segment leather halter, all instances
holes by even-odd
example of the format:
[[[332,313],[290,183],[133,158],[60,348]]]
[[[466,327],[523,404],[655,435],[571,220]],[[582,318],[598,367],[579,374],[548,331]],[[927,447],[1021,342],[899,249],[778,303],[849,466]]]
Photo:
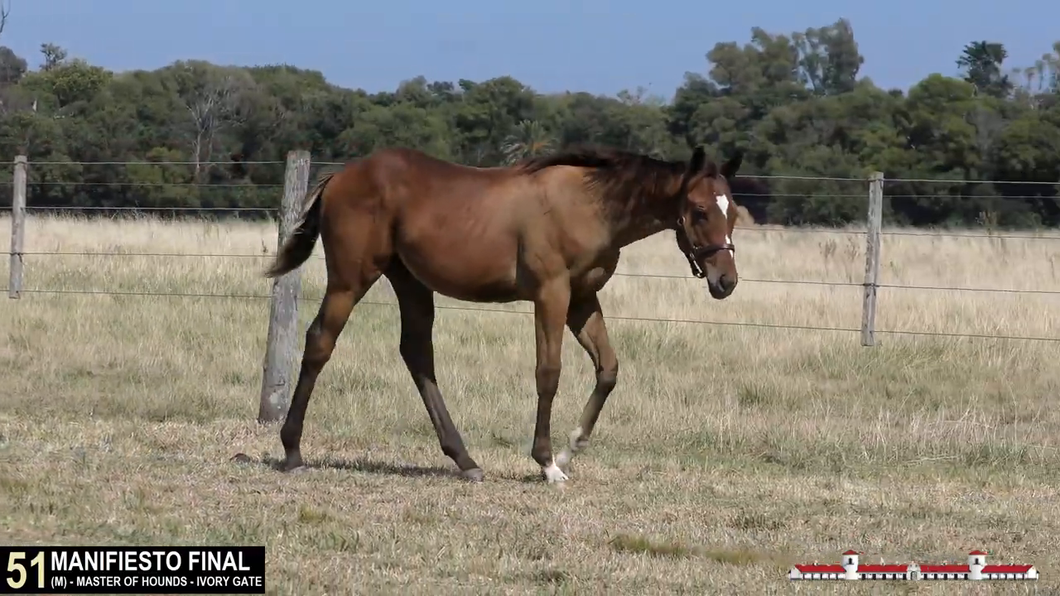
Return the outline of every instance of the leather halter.
[[[704,278],[707,274],[700,266],[698,261],[709,257],[722,250],[729,250],[735,253],[735,247],[732,243],[718,244],[699,245],[691,240],[684,225],[685,219],[683,215],[677,219],[676,233],[683,235],[684,244],[691,247],[690,250],[683,251],[688,261],[693,275],[698,278]]]

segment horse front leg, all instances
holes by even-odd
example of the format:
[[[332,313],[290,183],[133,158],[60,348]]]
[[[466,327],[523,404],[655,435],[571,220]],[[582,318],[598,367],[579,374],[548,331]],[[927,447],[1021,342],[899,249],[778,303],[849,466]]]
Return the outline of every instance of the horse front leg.
[[[596,384],[581,414],[578,427],[570,433],[568,446],[555,458],[556,463],[561,469],[565,469],[575,455],[588,447],[590,437],[599,416],[610,394],[616,386],[619,363],[608,336],[602,311],[597,294],[594,293],[585,297],[572,300],[568,314],[567,325],[592,361],[596,376]]]
[[[535,300],[536,366],[535,376],[538,399],[534,438],[531,456],[541,467],[544,478],[550,483],[564,482],[568,478],[557,465],[552,452],[550,426],[553,399],[558,389],[561,368],[562,340],[570,298],[570,287],[567,279],[552,281],[542,286]]]

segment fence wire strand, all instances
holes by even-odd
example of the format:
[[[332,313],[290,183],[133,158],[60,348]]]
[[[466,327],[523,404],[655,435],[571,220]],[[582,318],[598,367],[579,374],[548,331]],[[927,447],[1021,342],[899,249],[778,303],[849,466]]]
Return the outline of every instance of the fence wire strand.
[[[231,166],[236,164],[249,165],[285,165],[286,161],[202,161],[198,162],[192,161],[137,161],[30,161],[26,163],[30,166],[38,165],[57,166],[127,166],[131,165],[138,166],[173,166],[177,165],[196,166],[210,166],[214,165]]]
[[[156,188],[169,187],[186,188],[190,187],[205,188],[241,188],[249,190],[283,188],[284,184],[270,183],[207,183],[185,182],[140,182],[118,181],[99,181],[83,182],[61,181],[44,181],[30,183],[31,186],[41,186],[45,187],[64,186],[111,187],[139,187]]]
[[[717,321],[679,318],[673,319],[623,315],[607,315],[607,320],[634,322],[701,325],[765,329],[825,332],[860,333],[860,329],[855,328],[738,321]],[[264,300],[272,297],[266,294],[173,293],[165,292],[94,290],[56,289],[33,289],[22,289],[21,293],[47,295],[75,295],[179,298],[249,299]],[[952,338],[983,339],[1060,343],[1060,337],[996,335],[989,334],[904,330],[875,330],[876,334]],[[502,309],[472,306],[436,305],[439,310],[464,312],[533,315],[533,311]],[[398,308],[397,302],[362,300],[357,304]],[[300,302],[320,303],[320,298],[299,297]]]
[[[158,206],[136,205],[104,206],[50,205],[27,205],[24,209],[28,212],[83,212],[106,211],[112,212],[173,213],[231,213],[236,212],[259,213],[277,213],[280,207],[274,206],[249,207],[231,206]],[[1053,241],[1060,240],[1060,234],[978,233],[951,232],[943,230],[932,231],[904,230],[881,230],[881,236],[906,236],[913,237],[1018,240],[1044,240]],[[763,225],[737,226],[739,233],[749,232],[766,234],[775,233],[784,233],[831,234],[861,236],[867,235],[867,230],[820,227],[803,227],[799,226],[783,227],[766,224]],[[0,206],[0,212],[11,212],[12,206]],[[245,185],[228,185],[234,188],[249,188]],[[272,187],[282,187],[282,185],[268,185]]]
[[[273,259],[276,255],[272,253],[187,253],[141,252],[45,251],[22,251],[17,253],[3,252],[0,255],[9,256],[16,254],[25,257],[95,257],[118,258],[128,257],[135,258],[200,258]],[[875,287],[884,289],[931,291],[941,291],[1041,295],[1060,295],[1060,290],[1019,289],[1013,288],[995,288],[877,283]],[[865,282],[827,280],[776,279],[741,277],[740,281],[746,283],[835,287],[865,287]],[[691,282],[698,281],[686,275],[676,274],[662,274],[615,271],[614,277],[671,280]],[[314,254],[311,259],[322,261],[324,257]]]
[[[279,211],[279,207],[198,207],[184,206],[180,207],[172,206],[138,206],[134,205],[112,206],[75,206],[71,205],[61,206],[46,206],[28,205],[24,208],[27,212],[34,211],[118,211],[141,212],[241,212],[274,212]],[[4,206],[3,211],[11,211],[11,206]]]
[[[890,178],[885,176],[883,180],[885,184],[889,182],[894,183],[944,184],[959,185],[975,184],[980,185],[1025,185],[1048,186],[1056,186],[1060,185],[1060,181],[1047,182],[1011,180],[1006,181],[998,180],[958,180],[936,179],[912,178]]]
[[[936,237],[961,238],[980,238],[1004,240],[1009,239],[1040,240],[1060,240],[1060,235],[1010,234],[980,233],[966,233],[919,231],[893,230],[886,231],[881,231],[882,236]]]

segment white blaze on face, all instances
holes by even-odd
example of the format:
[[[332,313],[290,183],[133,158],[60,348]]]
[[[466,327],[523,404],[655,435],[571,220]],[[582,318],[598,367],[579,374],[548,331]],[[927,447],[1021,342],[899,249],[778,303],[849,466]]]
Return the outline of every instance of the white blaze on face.
[[[728,219],[728,212],[731,202],[726,194],[716,194],[716,201],[727,222]],[[726,244],[732,244],[731,238],[727,233],[725,239]]]

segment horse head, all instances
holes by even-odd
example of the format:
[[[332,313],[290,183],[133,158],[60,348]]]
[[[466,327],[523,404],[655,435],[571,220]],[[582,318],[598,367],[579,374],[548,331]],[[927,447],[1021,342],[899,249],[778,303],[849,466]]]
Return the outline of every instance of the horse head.
[[[738,275],[735,260],[735,249],[731,238],[738,214],[728,182],[737,173],[742,161],[742,154],[738,153],[719,167],[716,163],[706,158],[703,146],[698,146],[694,151],[682,180],[679,195],[676,229],[677,244],[688,260],[694,276],[706,279],[709,292],[712,297],[721,300],[732,294],[738,282]]]

